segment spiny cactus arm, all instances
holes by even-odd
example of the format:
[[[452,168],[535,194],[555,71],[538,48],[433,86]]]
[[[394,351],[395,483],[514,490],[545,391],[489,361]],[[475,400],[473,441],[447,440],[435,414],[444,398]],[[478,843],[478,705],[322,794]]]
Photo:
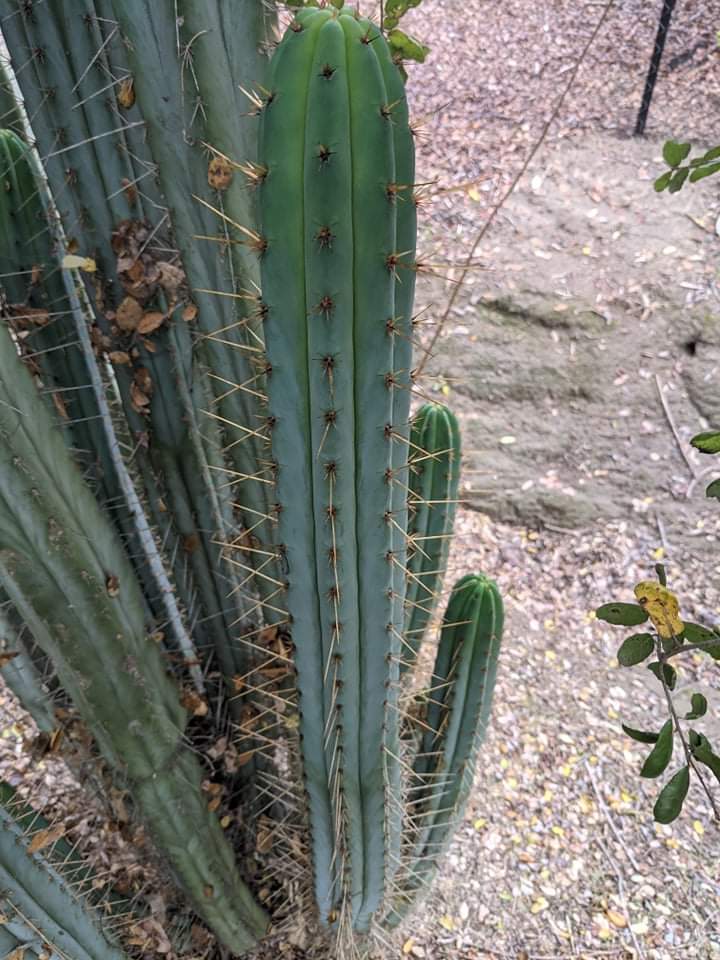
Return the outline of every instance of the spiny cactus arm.
[[[460,820],[472,786],[477,752],[484,739],[491,709],[503,623],[502,600],[494,582],[481,575],[467,575],[455,585],[446,611],[433,676],[425,724],[426,728],[414,766],[409,795],[414,811],[406,838],[406,857],[397,879],[396,896],[386,922],[391,927],[397,924],[423,891],[427,891],[442,855]]]
[[[396,817],[388,814],[395,777],[396,676],[399,643],[393,628],[398,599],[394,596],[390,483],[393,404],[393,338],[386,322],[393,316],[395,277],[387,262],[395,248],[396,207],[387,197],[387,185],[395,180],[393,126],[382,112],[387,96],[373,26],[348,14],[301,10],[274,56],[270,95],[262,117],[260,161],[267,170],[259,195],[263,234],[267,245],[261,263],[267,350],[272,370],[268,385],[273,426],[273,451],[277,461],[280,535],[288,555],[288,598],[298,679],[306,782],[310,796],[317,898],[323,918],[340,892],[327,862],[342,868],[353,923],[357,929],[366,929],[383,896]],[[334,861],[328,846],[336,834],[345,841]]]
[[[51,732],[56,726],[50,695],[43,689],[42,680],[25,645],[19,630],[0,590],[0,675],[19,701],[22,707],[31,715],[40,731]]]
[[[22,828],[4,808],[0,807],[0,913],[6,916],[5,929],[17,940],[50,949],[53,955],[81,960],[123,960],[124,954],[101,929],[96,919],[83,902],[75,897],[70,886],[57,869],[40,855],[29,852],[27,839]]]
[[[57,97],[42,97],[32,115],[40,152],[46,159],[45,168],[62,217],[66,237],[84,254],[92,254],[98,269],[87,282],[97,285],[86,302],[94,307],[96,323],[121,357],[132,347],[131,338],[113,329],[105,313],[125,294],[127,275],[117,275],[118,250],[113,247],[115,229],[129,224],[128,215],[155,220],[155,232],[144,231],[162,245],[163,223],[167,215],[153,181],[154,166],[143,137],[138,110],[127,98],[120,108],[119,91],[129,75],[116,27],[88,0],[71,0],[62,7],[45,7],[41,18],[24,7],[7,18],[8,39],[17,61],[29,45],[32,52],[20,77],[27,106],[35,104],[39,84],[63,86]],[[141,533],[133,534],[131,516],[124,515],[118,489],[98,489],[98,496],[115,505],[114,514],[132,556],[149,550],[153,561],[139,568],[156,623],[168,622],[170,638],[187,656],[191,643],[179,607],[194,608],[196,589],[189,577],[171,520],[174,504],[158,509],[163,500],[163,478],[156,478],[147,444],[155,439],[133,401],[137,377],[148,374],[156,397],[165,395],[164,411],[175,419],[174,434],[184,433],[184,412],[176,397],[174,377],[162,377],[162,359],[145,350],[142,370],[116,365],[115,373],[131,435],[134,466],[142,479],[144,499],[168,553],[178,563],[177,595],[166,588],[167,577],[156,547]],[[74,349],[76,334],[68,311],[47,328],[34,334],[38,351],[48,348],[41,338],[71,343],[67,350],[44,352],[43,367],[58,386],[76,391],[66,395],[91,402],[84,389],[88,379],[82,367],[95,363],[95,357]],[[78,449],[104,451],[100,423],[90,410],[78,419],[90,436],[79,436]],[[69,147],[60,154],[65,161],[61,172],[54,165],[52,132]],[[105,459],[101,476],[106,485],[118,487]],[[106,179],[91,174],[96,162]],[[82,243],[78,239],[77,220],[83,222]],[[185,322],[175,315],[167,322],[171,325]],[[203,688],[195,669],[196,686]]]
[[[272,473],[262,404],[264,400],[262,344],[256,332],[250,332],[247,306],[253,294],[253,279],[229,269],[220,259],[224,241],[233,247],[243,235],[213,210],[222,211],[222,201],[208,185],[208,159],[200,142],[207,135],[201,124],[205,111],[197,109],[197,97],[211,99],[201,75],[193,74],[184,50],[176,47],[175,13],[166,4],[116,3],[116,15],[127,43],[137,96],[145,117],[147,132],[185,270],[198,310],[198,327],[202,339],[204,360],[211,370],[217,406],[227,438],[227,449],[233,472],[225,481],[232,483],[235,502],[244,514],[245,525],[262,549],[272,544],[271,488]],[[258,612],[278,621],[285,616],[279,604],[280,590],[270,568],[254,584],[265,604]],[[235,107],[235,91],[229,100],[212,101],[212,116],[232,118]],[[236,36],[246,36],[249,50],[255,50],[261,38],[246,32],[246,27],[240,21],[235,28]],[[257,76],[242,76],[236,64],[235,82],[251,87]],[[216,28],[206,37],[196,37],[196,43],[221,42]],[[212,14],[216,23],[227,23],[228,11]],[[198,78],[199,90],[194,90],[194,75]],[[250,62],[258,63],[254,51]],[[157,98],[159,88],[165,95]]]
[[[406,601],[402,671],[413,665],[441,590],[454,523],[459,482],[461,453],[459,428],[456,418],[448,408],[437,404],[427,404],[419,409],[413,420],[410,441],[410,458],[408,504],[410,517],[408,527],[410,547]]]
[[[146,637],[143,602],[133,572],[113,532],[80,477],[6,330],[0,331],[0,581],[37,642],[52,657],[61,680],[110,763],[125,774],[140,795],[139,810],[165,845],[173,823],[178,834],[176,847],[168,852],[175,870],[194,907],[232,951],[241,952],[266,928],[261,910],[246,911],[247,892],[231,860],[232,854],[197,786],[200,772],[182,737],[185,718],[174,686],[166,674],[159,648]],[[181,854],[192,835],[202,840],[192,859]],[[184,793],[187,801],[170,809],[161,804]],[[197,876],[204,878],[204,896],[199,896]],[[159,784],[155,794],[147,784]]]

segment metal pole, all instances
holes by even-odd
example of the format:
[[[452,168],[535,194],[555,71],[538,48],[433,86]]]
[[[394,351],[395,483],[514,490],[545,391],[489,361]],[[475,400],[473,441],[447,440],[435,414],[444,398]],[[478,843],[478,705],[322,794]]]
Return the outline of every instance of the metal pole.
[[[640,109],[637,116],[635,131],[635,135],[640,135],[644,133],[649,110],[670,23],[676,0],[664,0],[656,35],[655,44],[648,71]]]

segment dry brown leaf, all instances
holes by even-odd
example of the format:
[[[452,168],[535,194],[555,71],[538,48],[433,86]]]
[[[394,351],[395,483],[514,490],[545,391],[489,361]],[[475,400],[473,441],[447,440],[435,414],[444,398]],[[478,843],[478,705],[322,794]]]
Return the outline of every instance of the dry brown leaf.
[[[131,363],[130,355],[124,351],[111,351],[108,355],[109,360],[115,365],[127,365]]]
[[[28,853],[35,853],[53,844],[64,835],[64,828],[61,823],[57,825],[41,830],[34,834],[28,848]]]
[[[143,335],[149,334],[157,330],[162,324],[166,318],[164,313],[156,311],[153,311],[144,313],[136,329],[136,333]]]
[[[606,915],[611,924],[617,928],[621,929],[627,927],[627,920],[624,915],[611,909],[606,909]]]
[[[130,205],[133,206],[137,203],[138,197],[138,192],[135,184],[127,178],[122,178],[120,182],[124,193]]]
[[[202,717],[208,714],[208,705],[195,690],[187,689],[182,692],[180,703],[194,716]]]
[[[0,653],[0,668],[4,667],[14,659],[20,655],[20,651],[5,651]]]
[[[47,309],[29,307],[23,304],[10,304],[7,309],[10,316],[15,323],[21,328],[25,328],[43,326],[49,322],[50,316]]]
[[[256,850],[260,853],[265,854],[269,853],[273,845],[273,823],[268,817],[261,817],[258,824],[256,839]]]
[[[120,106],[124,109],[131,109],[135,102],[135,97],[134,82],[132,77],[126,77],[120,84],[117,98]]]
[[[119,595],[120,589],[119,579],[117,575],[111,574],[106,577],[106,590],[110,598],[115,598]]]
[[[224,190],[228,188],[232,181],[233,177],[233,172],[232,167],[226,159],[218,156],[211,159],[208,166],[208,183],[213,189],[220,190]]]
[[[60,393],[54,392],[52,395],[53,404],[57,412],[61,419],[67,420],[69,417],[64,399]]]
[[[132,405],[136,412],[140,413],[144,413],[151,402],[149,397],[138,387],[136,383],[130,385],[130,396]]]
[[[197,306],[193,303],[188,303],[183,310],[182,315],[182,319],[187,322],[193,321],[197,317],[198,311]]]
[[[136,330],[142,318],[143,314],[142,308],[140,304],[135,298],[128,296],[122,300],[117,309],[115,316],[115,321],[120,329],[126,332],[132,332]]]

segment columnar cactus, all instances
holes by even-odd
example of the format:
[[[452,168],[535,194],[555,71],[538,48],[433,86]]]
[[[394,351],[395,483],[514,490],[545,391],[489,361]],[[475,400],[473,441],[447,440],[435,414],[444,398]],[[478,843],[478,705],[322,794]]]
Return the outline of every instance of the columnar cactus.
[[[402,69],[380,28],[352,10],[307,7],[296,12],[264,75],[272,8],[258,0],[158,3],[87,0],[47,3],[0,0],[0,19],[26,109],[13,109],[13,84],[0,75],[0,107],[13,131],[0,133],[0,452],[0,613],[5,646],[21,655],[24,639],[49,660],[63,709],[53,712],[29,660],[13,658],[4,667],[22,701],[48,730],[75,710],[169,863],[189,904],[231,953],[245,953],[283,914],[283,882],[313,896],[320,924],[350,946],[398,921],[426,888],[465,802],[490,706],[503,610],[494,584],[477,575],[461,580],[451,596],[428,689],[418,648],[432,621],[448,554],[461,463],[458,424],[446,407],[428,403],[410,423],[416,226],[414,150]],[[414,736],[401,736],[401,671],[409,669],[422,713]],[[22,933],[0,923],[0,954],[14,950]],[[14,891],[25,868],[12,862],[8,890]],[[78,941],[72,956],[95,956]]]
[[[398,141],[402,144],[404,172],[408,172],[406,112],[387,81],[396,70],[383,37],[372,23],[344,12],[302,10],[275,54],[269,96],[262,114],[260,211],[264,247],[261,264],[267,353],[271,369],[268,385],[277,476],[279,535],[288,563],[287,602],[292,618],[318,901],[322,916],[331,917],[347,881],[354,924],[364,929],[382,899],[387,874],[392,872],[393,822],[397,724],[396,696],[403,610],[404,543],[398,535],[396,470],[407,457],[409,403],[407,351],[402,347],[403,367],[398,366],[396,352],[408,322],[409,303],[399,319],[395,291],[414,266],[414,237],[403,235],[404,249],[398,245],[398,211],[412,203],[412,185],[398,181]]]

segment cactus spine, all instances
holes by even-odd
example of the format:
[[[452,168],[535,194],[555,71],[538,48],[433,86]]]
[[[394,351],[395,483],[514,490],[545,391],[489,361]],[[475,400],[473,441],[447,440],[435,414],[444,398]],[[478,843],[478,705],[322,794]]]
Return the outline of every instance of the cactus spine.
[[[364,929],[383,898],[395,838],[393,804],[397,804],[396,693],[404,585],[394,568],[402,559],[395,523],[394,471],[405,454],[410,396],[396,367],[396,292],[401,259],[414,260],[414,237],[402,237],[412,248],[398,249],[397,140],[408,146],[404,99],[394,103],[385,78],[394,70],[386,43],[375,26],[346,12],[301,10],[274,56],[270,93],[262,118],[260,158],[265,170],[259,201],[265,249],[261,260],[267,353],[272,371],[268,382],[279,509],[279,533],[288,564],[287,600],[292,619],[316,878],[316,893],[322,916],[330,918],[347,883],[354,927]]]
[[[427,404],[420,408],[413,419],[410,440],[409,520],[408,531],[410,546],[408,565],[403,656],[403,668],[413,665],[435,607],[442,583],[453,530],[458,491],[461,455],[459,426],[454,415],[446,406]]]

